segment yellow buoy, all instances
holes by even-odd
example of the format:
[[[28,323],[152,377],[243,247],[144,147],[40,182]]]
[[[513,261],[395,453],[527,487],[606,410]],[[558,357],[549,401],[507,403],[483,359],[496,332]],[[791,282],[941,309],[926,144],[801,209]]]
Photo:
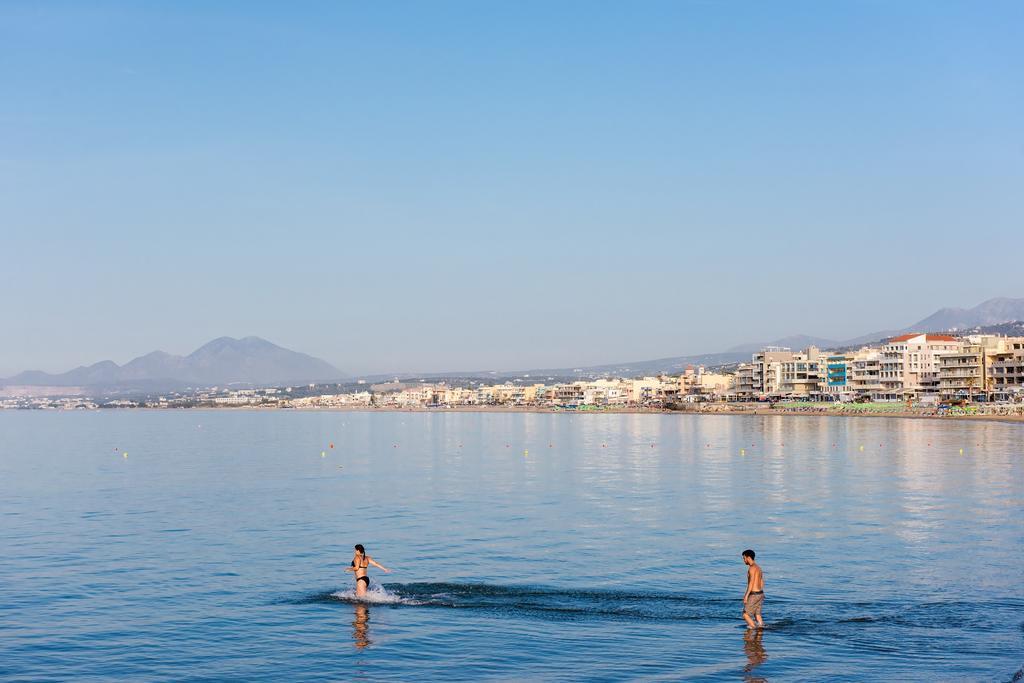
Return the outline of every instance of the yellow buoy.
[[[960,448],[960,454],[963,455],[964,451],[964,449],[962,448]]]
[[[128,457],[128,453],[127,452],[123,452],[123,457],[126,458]]]
[[[524,456],[528,456],[529,452],[526,448],[523,452]]]
[[[327,452],[323,451],[322,450],[321,455],[322,458],[325,457],[326,453]]]
[[[745,455],[745,449],[741,449],[740,452],[741,455]]]
[[[864,447],[862,444],[859,448],[860,451],[864,451]]]

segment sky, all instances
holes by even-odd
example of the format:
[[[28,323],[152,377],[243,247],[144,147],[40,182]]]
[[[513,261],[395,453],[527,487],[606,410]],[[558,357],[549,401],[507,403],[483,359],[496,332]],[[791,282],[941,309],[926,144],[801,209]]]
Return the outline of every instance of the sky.
[[[581,366],[699,353],[801,333],[839,339],[908,325],[944,306],[972,306],[994,296],[1024,297],[1024,40],[1024,3],[967,1],[641,2],[49,2],[6,0],[0,14],[0,377],[27,369],[59,371],[105,359],[122,363],[155,349],[185,354],[214,337],[255,335],[325,359],[351,373]]]

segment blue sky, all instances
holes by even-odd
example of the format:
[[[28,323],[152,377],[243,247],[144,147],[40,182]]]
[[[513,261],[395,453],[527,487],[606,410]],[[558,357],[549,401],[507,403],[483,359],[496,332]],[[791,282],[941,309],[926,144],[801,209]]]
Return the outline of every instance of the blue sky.
[[[259,335],[357,372],[583,365],[714,351],[736,344],[801,333],[837,338],[908,324],[945,305],[971,306],[992,296],[1024,296],[1019,266],[1024,236],[1024,2],[785,2],[232,3],[4,2],[0,14],[0,376],[29,368],[57,371],[107,358],[122,362],[156,348],[181,354],[218,335]]]

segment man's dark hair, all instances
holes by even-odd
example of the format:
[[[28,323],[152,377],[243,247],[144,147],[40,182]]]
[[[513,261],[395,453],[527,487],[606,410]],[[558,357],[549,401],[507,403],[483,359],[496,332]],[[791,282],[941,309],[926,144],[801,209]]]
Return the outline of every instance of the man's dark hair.
[[[747,557],[748,557],[752,560],[756,559],[755,558],[755,551],[751,549],[747,549],[742,552],[742,556]]]

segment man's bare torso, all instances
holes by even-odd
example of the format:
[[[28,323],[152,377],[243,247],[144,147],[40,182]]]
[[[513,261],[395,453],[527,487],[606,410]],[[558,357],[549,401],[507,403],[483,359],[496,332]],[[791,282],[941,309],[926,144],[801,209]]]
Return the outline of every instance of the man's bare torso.
[[[763,591],[764,582],[761,568],[756,564],[751,564],[748,570],[748,584],[750,588],[750,591],[755,592]]]

